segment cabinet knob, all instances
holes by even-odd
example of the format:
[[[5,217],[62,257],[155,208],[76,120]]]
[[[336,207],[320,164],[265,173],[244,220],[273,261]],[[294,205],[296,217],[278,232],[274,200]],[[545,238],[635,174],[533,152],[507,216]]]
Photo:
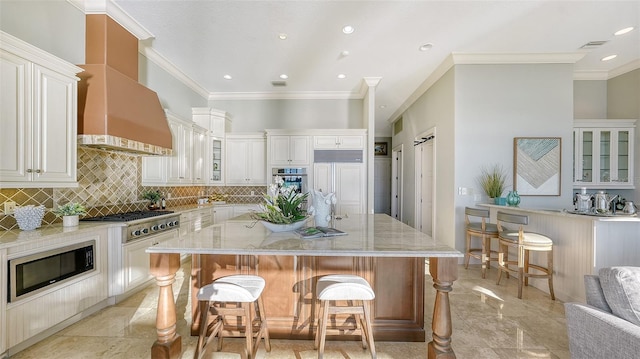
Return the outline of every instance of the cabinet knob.
[[[34,171],[31,169],[27,169],[26,171],[27,173],[31,173]]]
[[[39,173],[41,173],[44,172],[39,169],[38,169],[34,172]]]

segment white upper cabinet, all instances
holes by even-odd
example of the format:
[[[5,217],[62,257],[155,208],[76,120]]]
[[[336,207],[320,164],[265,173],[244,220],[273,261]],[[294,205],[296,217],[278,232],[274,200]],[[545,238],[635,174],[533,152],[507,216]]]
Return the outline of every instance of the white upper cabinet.
[[[76,76],[82,69],[30,45],[3,32],[0,32],[0,110],[0,177],[0,188],[47,187],[77,187],[76,171],[77,163],[77,83],[79,79]]]
[[[314,136],[313,149],[364,149],[365,145],[365,137],[360,135],[321,135],[317,136]]]
[[[228,134],[226,140],[226,184],[229,185],[266,185],[266,141],[263,135],[234,135]]]
[[[161,186],[166,185],[189,185],[206,183],[207,175],[205,171],[205,165],[208,142],[206,133],[206,129],[196,125],[191,121],[181,119],[169,111],[165,111],[172,136],[172,142],[173,152],[172,156],[144,156],[142,162],[142,184],[146,186],[153,185]]]
[[[271,166],[308,166],[310,163],[310,136],[298,135],[293,136],[279,135],[269,136],[268,134],[267,141],[269,143],[270,155],[269,153]]]
[[[573,141],[574,149],[574,187],[580,187],[604,189],[627,189],[634,188],[634,144],[635,120],[575,120]]]
[[[201,184],[216,185],[224,185],[224,164],[225,141],[226,133],[230,132],[232,122],[230,114],[224,111],[206,107],[200,107],[192,109],[193,120],[197,125],[206,129],[206,140],[207,144],[203,156],[203,174],[204,182]],[[193,177],[198,177],[195,173]],[[198,180],[197,183],[202,183]]]

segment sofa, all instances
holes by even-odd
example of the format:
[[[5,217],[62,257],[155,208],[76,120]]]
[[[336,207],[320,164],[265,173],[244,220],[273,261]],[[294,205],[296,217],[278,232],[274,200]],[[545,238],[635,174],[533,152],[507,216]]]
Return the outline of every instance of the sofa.
[[[565,310],[570,350],[572,359],[612,358],[627,359],[635,359],[640,358],[640,267],[612,267],[599,269],[598,275],[585,275],[586,304],[576,303],[565,303]]]

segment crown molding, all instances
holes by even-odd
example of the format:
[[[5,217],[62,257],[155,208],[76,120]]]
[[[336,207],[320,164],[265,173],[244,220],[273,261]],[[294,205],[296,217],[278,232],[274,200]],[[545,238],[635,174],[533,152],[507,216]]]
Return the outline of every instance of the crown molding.
[[[175,65],[151,47],[147,46],[140,42],[137,50],[150,61],[151,61],[167,72],[185,85],[190,88],[205,99],[210,96],[210,92],[188,76]]]
[[[573,79],[576,81],[590,81],[588,80],[595,81],[606,80],[610,77],[609,76],[607,71],[575,71],[573,75]]]
[[[145,40],[151,38],[155,38],[155,36],[126,12],[117,4],[111,0],[66,0],[71,4],[82,11],[86,14],[106,14],[140,40]]]
[[[637,69],[640,69],[640,59],[636,59],[636,60],[630,62],[626,64],[612,70],[608,72],[608,79],[618,76]]]
[[[455,65],[464,64],[538,64],[553,63],[557,64],[562,63],[575,63],[584,57],[587,53],[499,53],[457,53],[455,52],[451,54]]]
[[[326,91],[328,92],[281,92],[277,93],[261,92],[231,92],[227,93],[217,92],[211,92],[208,99],[211,100],[289,100],[325,100],[329,99],[334,100],[340,100],[361,99],[364,97],[358,93],[350,92],[339,92],[341,91],[332,92]]]

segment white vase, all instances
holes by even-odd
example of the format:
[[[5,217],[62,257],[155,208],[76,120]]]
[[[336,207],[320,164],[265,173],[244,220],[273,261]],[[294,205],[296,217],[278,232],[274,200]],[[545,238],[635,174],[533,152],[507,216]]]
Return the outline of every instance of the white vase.
[[[72,216],[63,216],[63,227],[71,227],[78,226],[79,222],[79,215],[74,215]]]
[[[314,216],[314,221],[316,226],[324,227],[328,227],[331,219],[331,206],[336,204],[337,200],[334,193],[330,193],[324,194],[322,191],[312,190],[310,191],[312,200],[310,211]]]
[[[289,224],[277,224],[265,221],[260,221],[263,225],[266,228],[273,232],[280,232],[293,231],[300,228],[305,225],[306,222],[308,218],[303,219],[303,220]]]

